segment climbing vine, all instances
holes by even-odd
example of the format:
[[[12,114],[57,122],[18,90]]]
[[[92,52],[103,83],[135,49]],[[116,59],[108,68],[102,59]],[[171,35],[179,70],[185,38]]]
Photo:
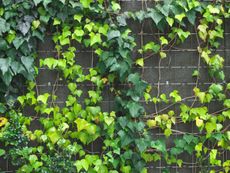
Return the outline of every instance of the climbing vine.
[[[230,117],[230,100],[229,96],[230,84],[225,79],[224,68],[224,58],[215,51],[220,45],[220,41],[224,36],[223,22],[230,17],[229,4],[224,2],[200,2],[196,0],[172,0],[161,2],[156,1],[151,8],[142,2],[142,10],[135,12],[121,12],[121,6],[117,1],[94,0],[60,0],[56,1],[48,0],[18,1],[10,0],[2,0],[0,8],[0,86],[0,140],[3,146],[0,150],[0,156],[11,161],[11,164],[17,167],[17,172],[83,172],[116,173],[147,172],[147,163],[165,162],[166,166],[163,172],[169,172],[166,165],[176,165],[182,167],[187,164],[182,159],[182,154],[195,155],[197,165],[201,168],[200,172],[230,172],[230,160],[220,160],[221,152],[229,150],[230,135],[228,122]],[[168,94],[161,92],[160,81],[160,71],[161,61],[167,57],[168,52],[176,45],[182,44],[191,36],[191,27],[196,35],[198,59],[197,69],[193,71],[192,75],[196,84],[193,89],[194,95],[184,98],[177,89]],[[137,54],[139,58],[135,59],[132,54],[136,46],[136,39],[127,22],[138,22],[142,25],[146,20],[150,20],[153,28],[159,32],[158,37],[147,43],[142,42]],[[137,72],[135,68],[144,68],[146,60],[157,55],[159,59],[159,79],[155,88],[142,79],[142,74]],[[39,67],[51,71],[55,71],[57,75],[51,92],[41,93],[38,88],[35,77],[39,74]],[[43,40],[46,32],[52,32],[52,40],[55,45],[55,55],[51,57],[38,57],[36,50],[37,42]],[[88,69],[84,69],[79,62],[78,51],[79,45],[92,50],[93,59],[97,59],[97,64]],[[201,62],[206,64],[212,83],[206,90],[199,88]],[[114,96],[115,103],[113,111],[104,111],[102,107],[103,94],[109,86],[109,93]],[[193,124],[199,133],[195,134],[176,130],[173,128],[180,123],[188,125]],[[64,104],[60,105],[56,102],[59,98],[58,89],[61,84],[69,90]],[[212,102],[218,102],[221,106],[220,111],[210,112],[208,104]],[[180,137],[173,138],[173,145],[169,148],[166,142],[173,132],[182,133]],[[153,139],[152,131],[156,129],[162,131],[165,136],[160,139]],[[141,100],[147,104],[151,104],[155,111],[147,115]],[[89,146],[98,143],[100,144],[99,152],[90,151]],[[195,100],[190,104],[186,103],[189,98]],[[30,114],[25,111],[28,107],[32,110]],[[166,105],[162,109],[158,109],[160,104]],[[26,85],[26,92],[21,91]],[[40,61],[36,67],[35,60]],[[157,94],[152,95],[154,89]]]

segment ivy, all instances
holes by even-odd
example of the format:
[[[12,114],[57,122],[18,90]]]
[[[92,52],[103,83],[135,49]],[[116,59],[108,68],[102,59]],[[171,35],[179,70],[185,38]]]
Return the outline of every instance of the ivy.
[[[197,165],[201,167],[203,172],[214,172],[213,167],[218,167],[221,171],[229,172],[229,160],[220,160],[219,156],[223,150],[229,150],[229,132],[227,122],[230,117],[229,81],[225,81],[224,66],[224,58],[215,51],[220,45],[219,40],[224,37],[223,20],[229,18],[229,4],[220,2],[201,2],[197,0],[185,0],[165,1],[145,10],[134,12],[121,12],[121,7],[117,1],[90,0],[70,1],[60,0],[56,1],[50,0],[17,1],[9,0],[2,0],[0,10],[0,86],[0,140],[4,147],[0,149],[0,156],[10,160],[13,165],[17,166],[17,172],[102,172],[121,173],[147,172],[147,166],[148,162],[164,161],[169,166],[175,164],[182,168],[185,163],[181,158],[182,154],[196,154]],[[197,50],[200,59],[207,65],[212,84],[205,90],[198,88],[200,76],[200,61],[197,69],[191,74],[196,81],[196,85],[193,90],[194,94],[191,98],[196,99],[191,106],[184,102],[189,98],[183,98],[178,90],[171,91],[167,94],[160,92],[160,85],[158,80],[158,95],[152,95],[152,89],[147,82],[142,79],[142,75],[136,72],[134,67],[138,65],[141,69],[145,64],[145,60],[154,55],[159,55],[159,61],[167,57],[167,53],[173,46],[182,43],[192,35],[188,26],[194,26],[198,43]],[[35,77],[39,74],[38,68],[34,64],[37,57],[36,43],[43,40],[48,25],[52,28],[53,41],[57,54],[53,57],[47,57],[39,60],[39,66],[57,72],[57,82],[53,86],[53,91],[48,93],[38,93]],[[142,44],[138,52],[138,57],[135,61],[132,55],[137,41],[127,23],[128,20],[142,23],[146,20],[152,21],[154,28],[162,32],[168,29],[167,33],[154,40]],[[85,70],[78,64],[76,44],[92,49],[99,60],[96,66]],[[103,100],[102,94],[106,86],[110,86],[110,91],[115,97],[115,108],[110,112],[104,112],[100,104]],[[55,103],[58,98],[56,88],[59,80],[64,81],[69,91],[63,107]],[[175,130],[177,123],[193,124],[200,133],[197,135]],[[87,146],[101,140],[101,153],[95,153],[87,150]],[[222,106],[221,110],[212,113],[207,105],[214,101],[219,102]],[[152,138],[151,129],[159,129],[166,137],[157,140]],[[154,113],[147,115],[142,102],[143,98],[146,104],[150,104],[156,109]],[[175,131],[183,135],[174,139],[170,149],[166,144],[168,139]],[[86,91],[78,86],[90,83],[93,87]],[[29,106],[33,111],[35,115],[26,115],[25,110]],[[20,92],[24,84],[28,87],[25,93]],[[41,128],[33,129],[33,123],[37,123]],[[167,106],[158,111],[159,103]],[[178,107],[179,111],[172,109],[173,106]],[[169,172],[166,168],[165,172]]]

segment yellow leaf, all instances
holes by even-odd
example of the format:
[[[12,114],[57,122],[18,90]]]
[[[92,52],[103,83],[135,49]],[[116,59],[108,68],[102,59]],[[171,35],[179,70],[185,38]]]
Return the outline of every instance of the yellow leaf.
[[[199,119],[200,118],[196,117],[196,126],[199,127],[203,126],[204,123],[203,120]]]
[[[8,119],[3,117],[0,117],[0,127],[4,126],[8,121]]]
[[[156,126],[156,121],[154,120],[147,120],[147,123],[148,127],[151,127],[149,128],[154,127]]]
[[[144,59],[142,58],[140,58],[136,60],[136,64],[142,67],[144,66]]]
[[[167,56],[166,53],[162,52],[160,52],[160,55],[161,59],[167,58],[165,57]]]

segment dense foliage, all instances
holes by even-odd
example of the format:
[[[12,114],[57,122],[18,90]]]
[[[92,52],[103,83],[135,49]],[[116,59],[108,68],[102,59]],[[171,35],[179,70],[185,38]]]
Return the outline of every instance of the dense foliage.
[[[201,168],[201,172],[230,172],[230,160],[220,160],[221,151],[229,150],[230,131],[227,123],[230,117],[230,100],[229,96],[230,86],[223,71],[224,58],[215,51],[220,45],[219,41],[224,37],[223,20],[230,17],[229,4],[220,1],[210,2],[200,2],[196,0],[167,0],[163,2],[155,2],[152,7],[135,12],[122,12],[119,3],[115,1],[71,0],[0,0],[0,102],[0,140],[3,146],[0,150],[0,156],[10,160],[12,164],[18,168],[17,172],[39,172],[55,173],[70,172],[128,173],[147,172],[147,163],[162,161],[167,165],[177,165],[181,167],[185,164],[181,157],[183,153],[196,155],[196,164]],[[162,59],[167,58],[167,52],[175,44],[182,44],[190,35],[191,30],[188,26],[193,27],[196,33],[198,46],[197,50],[199,55],[197,69],[191,74],[196,82],[194,89],[194,95],[188,98],[183,98],[176,89],[168,95],[161,93],[158,84],[158,95],[152,95],[150,86],[133,67],[144,67],[145,60],[154,55],[159,55],[159,66]],[[140,58],[134,59],[131,54],[136,46],[136,40],[126,21],[143,23],[146,19],[152,21],[154,30],[166,33],[161,35],[157,39],[142,45],[138,51]],[[39,66],[57,72],[57,78],[50,93],[39,93],[35,78],[40,73],[33,62],[39,58]],[[36,46],[37,42],[44,39],[47,28],[52,32],[56,53],[55,57],[37,57]],[[78,62],[78,44],[91,49],[99,60],[96,66],[85,70]],[[199,135],[178,131],[184,135],[174,139],[174,145],[168,149],[166,142],[173,132],[175,127],[179,122],[188,125],[193,123],[200,132]],[[205,92],[198,87],[200,76],[201,60],[207,65],[209,74],[213,82]],[[106,86],[110,86],[110,91],[114,96],[116,104],[112,112],[102,111],[101,104]],[[67,85],[69,92],[64,106],[56,105],[58,84],[60,80]],[[150,115],[146,115],[141,99],[155,107],[155,112]],[[151,129],[159,129],[166,135],[161,139],[152,139]],[[213,113],[209,111],[208,104],[214,101],[222,105],[220,110]],[[87,149],[94,143],[101,143],[100,153],[96,153]],[[34,114],[28,115],[24,110],[29,107],[33,110]],[[87,92],[80,87],[86,85],[92,86]],[[27,90],[25,94],[19,92],[26,84]],[[185,100],[193,98],[194,102],[189,105]],[[165,104],[164,109],[157,109],[159,104]],[[179,112],[175,111],[174,106],[178,106]],[[167,168],[163,172],[170,172]],[[34,124],[39,128],[34,129]]]

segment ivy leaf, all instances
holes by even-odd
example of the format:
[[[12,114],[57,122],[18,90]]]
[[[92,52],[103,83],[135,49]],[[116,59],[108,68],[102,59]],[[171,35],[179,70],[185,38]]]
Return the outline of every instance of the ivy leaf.
[[[82,22],[81,21],[83,17],[83,15],[81,14],[75,14],[74,16],[74,20],[77,20],[78,22]]]
[[[11,62],[11,58],[5,58],[7,59],[3,58],[0,58],[0,70],[1,70],[3,75],[5,75],[5,74],[9,69]]]
[[[175,17],[180,23],[182,21],[185,16],[185,15],[186,14],[183,13],[175,15]]]
[[[170,27],[172,27],[174,23],[174,19],[169,17],[166,18],[166,19]]]
[[[22,44],[23,44],[25,40],[23,39],[25,38],[20,37],[16,37],[13,42],[13,44],[17,50]]]
[[[226,99],[224,102],[224,106],[228,108],[230,108],[230,99]]]
[[[156,126],[156,120],[147,120],[147,126],[151,128]]]
[[[37,156],[35,155],[30,155],[29,158],[30,163],[33,164],[38,160]]]
[[[141,113],[143,113],[144,109],[141,105],[135,102],[130,101],[126,106],[128,108],[129,112],[132,117],[136,117],[140,116]]]
[[[0,38],[0,50],[4,51],[7,50],[7,46],[8,48],[7,43],[4,39]]]
[[[7,110],[6,106],[2,103],[0,103],[0,113],[5,113],[6,109]]]
[[[168,128],[164,130],[164,133],[166,137],[169,137],[172,133],[171,129]]]
[[[77,123],[78,132],[79,132],[85,129],[89,126],[91,125],[85,120],[80,118],[77,118],[75,121],[76,125]]]
[[[8,31],[9,29],[10,31],[10,24],[6,22],[6,20],[2,18],[0,18],[0,27],[1,25],[0,30],[0,36],[4,33]]]
[[[198,70],[194,70],[192,74],[193,77],[198,77],[199,75],[199,71]]]
[[[5,155],[6,152],[4,151],[6,150],[0,149],[0,157],[4,155]]]
[[[12,81],[13,76],[12,75],[10,72],[11,71],[7,71],[2,77],[3,80],[6,85],[9,86],[11,81]]]
[[[134,139],[133,139],[122,130],[121,129],[118,133],[119,137],[120,135],[121,141],[121,146],[123,147],[131,143]]]
[[[105,119],[105,123],[109,126],[114,122],[114,118],[112,117],[110,117],[106,116]]]
[[[62,24],[61,23],[61,22],[58,18],[54,18],[53,24],[54,26]]]
[[[18,24],[18,28],[24,36],[29,32],[30,26],[31,26],[29,22],[19,22]]]
[[[92,1],[94,0],[80,0],[80,2],[84,8],[89,8],[90,7],[90,3],[94,2]]]
[[[61,137],[59,133],[58,132],[55,127],[52,127],[47,131],[47,135],[53,144],[55,144]]]
[[[209,93],[214,95],[215,96],[216,96],[221,92],[223,91],[223,86],[219,84],[212,84],[209,88]]]
[[[22,64],[24,65],[28,72],[31,72],[31,69],[33,69],[33,64],[34,60],[33,57],[28,57],[22,56],[21,59]]]
[[[205,128],[208,134],[211,134],[216,128],[216,123],[210,122],[208,122],[205,124]]]
[[[180,96],[178,91],[176,90],[174,90],[174,91],[170,93],[170,98],[171,96],[174,100],[174,102],[180,102],[182,100],[181,96]]]
[[[145,44],[143,48],[145,52],[146,51],[151,50],[156,53],[159,52],[160,48],[160,45],[157,44],[153,42],[150,42],[146,44],[146,46]]]
[[[97,106],[88,106],[86,109],[87,111],[91,113],[91,114],[96,116],[97,115],[101,112],[101,107]]]
[[[117,11],[121,9],[120,5],[117,3],[113,1],[112,2],[112,7],[113,11]]]
[[[204,123],[202,119],[199,119],[197,116],[196,118],[196,126],[199,127],[203,127]]]
[[[142,58],[140,58],[136,60],[136,64],[142,67],[144,66],[144,59]]]
[[[166,146],[164,141],[162,140],[155,140],[157,141],[152,141],[151,143],[151,147],[155,148],[156,149],[161,152],[166,153]]]
[[[146,140],[143,138],[139,138],[141,139],[136,139],[135,142],[137,146],[137,147],[141,153],[146,149],[148,144]]]
[[[10,45],[12,43],[16,36],[16,32],[11,30],[10,30],[6,38],[6,39]]]
[[[109,30],[107,37],[108,37],[108,41],[109,40],[122,36],[121,35],[120,31],[112,30],[110,32]]]
[[[101,38],[101,34],[97,33],[97,34],[92,33],[88,34],[90,35],[90,46],[92,46],[97,43],[101,43],[102,42]]]
[[[53,1],[51,0],[43,0],[43,4],[46,9],[47,7],[47,5]]]
[[[44,1],[42,0],[33,0],[33,1],[36,7],[40,2]]]
[[[47,101],[50,96],[50,94],[48,93],[44,93],[46,94],[40,95],[37,97],[37,101],[41,101],[43,104],[47,104]]]
[[[159,23],[164,17],[162,14],[154,9],[152,9],[148,15],[150,17],[151,17],[155,24],[158,26]]]
[[[193,10],[189,10],[186,14],[187,17],[189,22],[193,25],[195,24],[196,14],[197,13]]]

